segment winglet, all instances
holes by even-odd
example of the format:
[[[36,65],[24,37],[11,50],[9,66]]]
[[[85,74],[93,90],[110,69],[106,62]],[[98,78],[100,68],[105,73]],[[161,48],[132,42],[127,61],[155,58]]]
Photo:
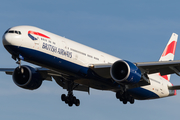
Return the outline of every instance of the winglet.
[[[178,36],[176,33],[172,33],[171,38],[170,37],[169,41],[166,46],[159,60],[160,61],[170,61],[174,60],[174,58],[176,47]],[[165,75],[163,76],[162,77],[169,81],[170,79],[170,75]]]

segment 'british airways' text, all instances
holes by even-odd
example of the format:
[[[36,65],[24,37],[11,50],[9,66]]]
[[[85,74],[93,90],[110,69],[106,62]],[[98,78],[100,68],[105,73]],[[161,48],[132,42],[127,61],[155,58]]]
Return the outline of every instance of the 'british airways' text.
[[[72,52],[70,52],[60,48],[57,48],[57,47],[43,42],[42,49],[45,49],[55,53],[57,53],[61,55],[68,56],[66,57],[72,58]]]

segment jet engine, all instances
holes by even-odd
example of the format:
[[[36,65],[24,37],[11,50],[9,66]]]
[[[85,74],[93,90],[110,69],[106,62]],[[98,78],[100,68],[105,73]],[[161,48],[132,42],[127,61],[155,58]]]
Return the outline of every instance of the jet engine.
[[[14,70],[13,75],[12,75],[14,83],[18,86],[22,88],[32,90],[36,89],[40,87],[42,83],[42,79],[43,80],[40,74],[35,68],[28,66],[21,66],[20,68],[18,67]]]
[[[132,63],[128,61],[122,60],[118,60],[120,61],[116,61],[111,67],[110,72],[111,76],[113,79],[114,80],[118,83],[129,84],[134,84],[139,82],[141,78],[141,72],[139,68],[135,65]]]

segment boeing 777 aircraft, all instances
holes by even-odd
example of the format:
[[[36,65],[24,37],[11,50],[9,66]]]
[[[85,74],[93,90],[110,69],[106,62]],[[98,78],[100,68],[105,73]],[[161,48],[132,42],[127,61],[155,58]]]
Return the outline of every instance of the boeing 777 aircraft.
[[[116,93],[116,98],[123,102],[125,105],[129,101],[132,105],[135,99],[140,100],[154,99],[176,95],[176,90],[180,88],[180,86],[173,86],[170,82],[170,74],[176,73],[179,77],[180,65],[180,60],[173,61],[174,57],[175,51],[178,35],[173,33],[165,49],[160,58],[158,62],[149,62],[133,63],[129,61],[118,58],[97,50],[65,38],[35,27],[29,26],[17,26],[9,29],[4,33],[3,38],[3,44],[6,49],[12,56],[12,57],[18,64],[17,68],[0,68],[0,71],[4,71],[7,75],[12,75],[13,80],[16,85],[22,88],[32,90],[39,88],[44,80],[52,81],[52,77],[56,82],[56,83],[64,89],[67,89],[68,95],[62,94],[61,98],[64,102],[70,106],[74,105],[79,106],[81,101],[75,97],[72,90],[76,90],[88,92],[90,88],[101,90],[106,90],[111,91]],[[30,66],[24,65],[20,65],[22,60],[42,67],[35,68]]]

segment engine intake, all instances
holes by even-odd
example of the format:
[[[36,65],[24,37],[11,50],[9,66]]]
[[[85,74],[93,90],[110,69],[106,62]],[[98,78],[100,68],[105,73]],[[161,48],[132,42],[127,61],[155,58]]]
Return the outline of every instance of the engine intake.
[[[32,90],[36,89],[40,87],[42,83],[42,78],[40,74],[36,69],[29,66],[21,66],[21,68],[17,67],[14,71],[13,74],[12,78],[13,76],[13,80],[16,85],[22,88]]]
[[[141,78],[141,72],[140,70],[137,66],[132,63],[128,61],[122,60],[118,60],[120,61],[116,61],[111,67],[110,72],[111,76],[113,79],[114,80],[118,83],[130,84],[134,84],[139,82]]]

